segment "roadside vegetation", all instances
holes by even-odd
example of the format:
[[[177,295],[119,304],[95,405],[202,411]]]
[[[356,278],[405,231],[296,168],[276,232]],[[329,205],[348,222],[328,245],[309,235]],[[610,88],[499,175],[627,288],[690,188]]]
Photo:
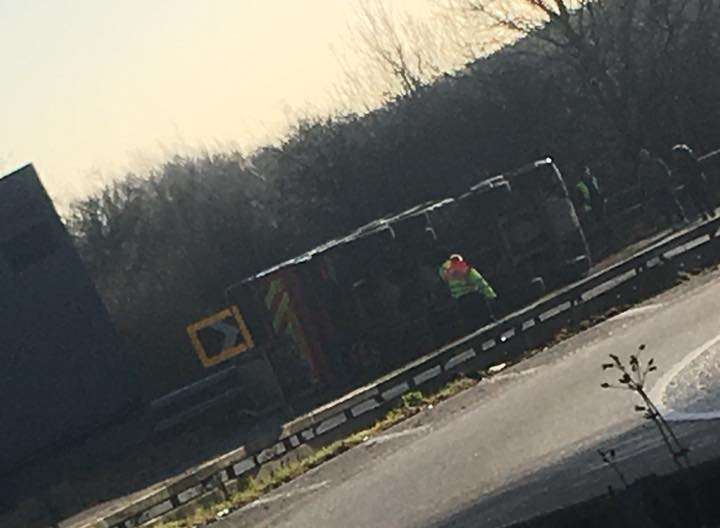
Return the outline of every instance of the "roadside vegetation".
[[[662,413],[657,402],[653,401],[646,390],[648,376],[659,369],[652,357],[644,361],[641,356],[647,347],[642,343],[636,352],[624,360],[616,354],[610,354],[610,361],[601,365],[603,370],[612,372],[620,376],[615,381],[602,383],[600,388],[628,391],[635,394],[639,400],[635,402],[634,411],[653,423],[662,443],[676,467],[677,472],[675,476],[683,486],[683,491],[689,499],[692,512],[686,515],[685,523],[692,522],[692,526],[709,526],[703,518],[707,515],[698,495],[699,487],[694,477],[694,467],[690,459],[690,446],[682,442],[674,429]],[[598,453],[605,464],[613,470],[622,484],[622,490],[628,490],[631,485],[616,459],[617,451],[613,448],[599,448]],[[631,508],[625,508],[637,516],[638,509],[636,504]]]
[[[252,502],[276,488],[302,475],[312,469],[352,448],[367,442],[393,426],[427,409],[431,409],[440,402],[474,386],[478,383],[479,378],[460,376],[436,391],[426,394],[420,391],[411,391],[402,397],[401,402],[371,427],[356,433],[318,449],[307,457],[281,464],[263,477],[250,477],[242,479],[238,485],[238,490],[226,500],[206,507],[199,507],[188,518],[166,523],[157,523],[153,528],[193,528],[211,523]]]
[[[654,358],[650,358],[644,365],[639,355],[645,350],[645,345],[641,344],[638,348],[638,353],[630,355],[627,364],[618,356],[613,354],[610,355],[611,362],[602,364],[603,370],[614,370],[621,375],[615,382],[604,382],[601,387],[607,389],[617,389],[630,391],[639,396],[640,402],[634,406],[634,410],[642,414],[644,418],[653,422],[667,450],[679,470],[690,468],[689,448],[683,445],[668,421],[664,417],[657,405],[649,396],[646,390],[646,382],[648,375],[657,370],[657,366],[654,362]]]
[[[224,288],[252,273],[375,218],[425,200],[453,194],[488,176],[550,154],[572,182],[584,164],[590,164],[612,194],[635,184],[635,156],[641,145],[664,155],[675,142],[687,142],[702,153],[720,146],[720,110],[715,99],[720,87],[720,11],[717,0],[629,0],[564,2],[447,0],[442,15],[465,31],[414,30],[411,22],[398,23],[387,13],[369,8],[357,42],[364,47],[370,62],[387,80],[385,96],[363,110],[304,118],[295,123],[285,138],[252,152],[232,151],[176,156],[152,169],[131,174],[73,205],[66,221],[121,334],[137,374],[138,398],[147,399],[187,383],[204,374],[187,341],[185,326],[225,305]],[[439,55],[428,52],[452,45],[467,50],[465,64],[449,72]]]

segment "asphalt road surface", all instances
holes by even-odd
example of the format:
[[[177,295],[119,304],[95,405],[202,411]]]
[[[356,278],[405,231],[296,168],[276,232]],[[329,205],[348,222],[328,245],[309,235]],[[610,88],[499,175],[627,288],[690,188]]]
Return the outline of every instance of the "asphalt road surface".
[[[654,357],[659,369],[654,394],[681,410],[682,402],[671,396],[675,375],[683,377],[683,395],[692,393],[686,367],[698,368],[688,358],[700,357],[717,344],[720,333],[720,274],[716,271],[693,280],[479,383],[476,387],[416,417],[311,472],[214,525],[220,528],[261,527],[394,527],[499,526],[605,491],[615,477],[594,452],[597,446],[616,446],[630,477],[671,469],[652,429],[633,411],[634,397],[630,392],[600,389],[601,382],[614,380],[601,366],[611,352],[626,358],[642,344],[647,346],[641,357]],[[693,456],[707,458],[720,454],[715,438],[720,428],[714,420],[691,424],[678,424],[678,431],[694,446]],[[712,395],[715,382],[720,392],[720,372],[717,379],[703,379],[702,390]]]

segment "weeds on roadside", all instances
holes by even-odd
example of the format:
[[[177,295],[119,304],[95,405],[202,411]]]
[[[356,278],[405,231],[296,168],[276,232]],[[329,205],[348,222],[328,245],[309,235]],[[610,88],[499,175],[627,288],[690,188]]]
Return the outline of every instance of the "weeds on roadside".
[[[310,470],[348,450],[363,443],[402,421],[416,414],[477,384],[477,380],[464,376],[459,376],[434,393],[426,394],[418,390],[409,392],[402,396],[400,404],[390,410],[371,427],[320,448],[308,456],[299,460],[281,464],[263,479],[251,476],[242,478],[237,491],[225,501],[211,506],[199,507],[192,515],[185,519],[156,525],[152,528],[193,528],[207,525],[248,504],[270,491],[296,478]]]
[[[611,362],[602,365],[603,370],[616,370],[621,374],[616,383],[602,383],[601,388],[628,390],[636,393],[642,399],[642,404],[635,405],[635,411],[642,413],[645,418],[652,421],[656,427],[673,461],[684,476],[683,480],[687,486],[696,515],[697,526],[707,526],[703,519],[704,515],[696,493],[696,486],[691,472],[681,470],[689,470],[691,466],[689,455],[690,449],[681,443],[671,426],[645,391],[647,376],[658,369],[652,357],[644,365],[637,355],[631,355],[627,366],[617,355],[610,354]],[[605,463],[610,463],[607,459],[608,453],[601,454]],[[646,347],[642,343],[638,348],[639,353],[644,351]],[[618,472],[616,465],[613,459],[611,466]]]
[[[411,391],[403,395],[402,398],[403,405],[408,408],[418,407],[423,403],[424,399],[422,392],[415,390],[416,391]]]

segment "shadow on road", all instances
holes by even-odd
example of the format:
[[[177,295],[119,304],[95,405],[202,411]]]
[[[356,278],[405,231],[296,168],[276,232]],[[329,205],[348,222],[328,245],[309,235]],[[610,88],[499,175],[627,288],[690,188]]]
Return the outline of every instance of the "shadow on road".
[[[674,472],[675,465],[652,426],[641,426],[602,444],[587,448],[555,464],[543,468],[523,479],[510,484],[500,491],[484,497],[447,517],[434,522],[426,528],[497,528],[513,526],[534,527],[567,526],[611,526],[613,521],[602,517],[610,510],[631,499],[633,504],[640,504],[632,514],[652,517],[661,503],[666,510],[658,510],[670,523],[671,517],[682,524],[669,524],[675,526],[694,526],[686,519],[677,520],[688,512],[683,513],[684,503],[690,501],[685,481]],[[691,480],[698,489],[694,494],[702,498],[704,513],[720,521],[720,511],[714,511],[720,502],[718,481],[720,481],[720,446],[717,442],[720,422],[678,424],[676,428],[684,442],[692,447],[691,456],[696,468]],[[619,476],[600,459],[596,448],[613,446],[618,451],[618,467],[631,486],[626,492]],[[640,526],[632,516],[627,526]],[[647,526],[665,526],[661,520]],[[621,515],[626,516],[627,506],[621,506]],[[613,501],[607,501],[611,489]],[[715,497],[707,494],[715,489]]]

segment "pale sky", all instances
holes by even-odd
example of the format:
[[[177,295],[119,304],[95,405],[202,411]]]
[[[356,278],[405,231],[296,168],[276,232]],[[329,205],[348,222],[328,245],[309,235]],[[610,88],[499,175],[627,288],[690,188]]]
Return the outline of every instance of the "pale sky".
[[[351,0],[0,0],[0,175],[29,162],[34,163],[52,197],[61,205],[96,188],[101,182],[142,165],[142,159],[158,160],[161,152],[173,151],[184,145],[210,147],[234,141],[245,150],[277,139],[284,131],[289,119],[311,107],[322,113],[331,109],[333,87],[345,81],[334,53],[346,54],[347,28],[356,12]],[[386,0],[396,8],[422,14],[430,12],[430,0]]]

